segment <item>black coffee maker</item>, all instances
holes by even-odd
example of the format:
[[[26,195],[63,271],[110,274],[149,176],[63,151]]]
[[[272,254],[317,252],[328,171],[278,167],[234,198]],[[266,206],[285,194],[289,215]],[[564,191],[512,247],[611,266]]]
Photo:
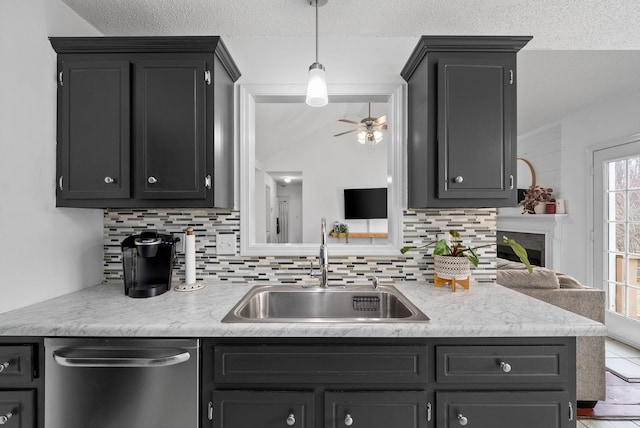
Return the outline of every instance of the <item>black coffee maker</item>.
[[[121,244],[123,265],[125,294],[131,297],[151,297],[162,294],[171,288],[172,269],[174,254],[174,246],[176,241],[171,235],[161,234],[154,230],[150,230],[139,234],[130,236],[123,240]]]

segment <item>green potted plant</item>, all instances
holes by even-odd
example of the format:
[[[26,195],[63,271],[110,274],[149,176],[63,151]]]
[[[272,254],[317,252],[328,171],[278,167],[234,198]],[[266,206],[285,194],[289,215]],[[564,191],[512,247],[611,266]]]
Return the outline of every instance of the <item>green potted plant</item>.
[[[435,262],[436,273],[445,278],[450,276],[458,279],[468,276],[470,271],[469,262],[477,268],[479,261],[477,251],[478,249],[497,245],[497,243],[485,244],[473,247],[464,245],[460,234],[457,230],[449,230],[450,242],[445,239],[435,240],[420,246],[406,246],[401,249],[402,254],[414,249],[426,248],[435,245],[433,252],[436,263]],[[533,271],[525,248],[512,239],[503,236],[503,243],[510,246],[511,248],[530,273]]]

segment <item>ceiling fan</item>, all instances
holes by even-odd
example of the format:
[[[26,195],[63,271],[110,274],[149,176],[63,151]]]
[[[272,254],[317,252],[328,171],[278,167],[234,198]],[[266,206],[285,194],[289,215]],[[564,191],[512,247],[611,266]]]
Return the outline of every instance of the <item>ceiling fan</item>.
[[[377,118],[371,117],[371,103],[368,104],[369,110],[368,117],[364,118],[359,122],[352,121],[347,119],[338,119],[342,122],[358,125],[356,128],[334,135],[336,137],[354,132],[358,132],[358,143],[365,144],[368,142],[371,144],[376,144],[381,141],[383,137],[382,130],[386,130],[388,126],[386,123],[387,118],[386,114]]]

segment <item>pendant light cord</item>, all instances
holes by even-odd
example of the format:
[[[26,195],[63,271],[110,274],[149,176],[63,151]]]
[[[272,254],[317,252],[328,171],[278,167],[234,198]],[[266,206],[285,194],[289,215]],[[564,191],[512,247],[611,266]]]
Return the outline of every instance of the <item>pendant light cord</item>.
[[[318,28],[318,20],[319,22],[318,15],[318,0],[315,0],[315,6],[316,34],[316,38],[315,42],[316,46],[316,63],[319,63],[319,46],[318,39],[319,35]]]

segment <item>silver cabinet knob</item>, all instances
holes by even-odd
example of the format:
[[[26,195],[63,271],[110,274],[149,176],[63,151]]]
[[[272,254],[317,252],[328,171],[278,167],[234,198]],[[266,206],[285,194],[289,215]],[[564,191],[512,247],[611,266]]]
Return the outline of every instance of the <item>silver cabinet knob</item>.
[[[511,365],[503,361],[501,361],[499,365],[505,373],[509,373],[510,372],[512,368]]]
[[[4,371],[4,370],[10,366],[10,364],[7,360],[7,362],[1,363],[0,366],[0,373]]]
[[[107,184],[111,184],[115,182],[115,180],[111,177],[107,176],[104,178],[104,182]]]
[[[1,415],[0,418],[0,426],[1,424],[5,424],[9,421],[8,420],[14,415],[10,412],[5,415]]]
[[[461,426],[464,426],[468,424],[468,420],[464,415],[460,414],[458,414],[457,417],[458,421]]]
[[[458,176],[454,178],[454,182],[457,183],[462,183],[464,181],[464,177],[462,176]]]
[[[351,426],[353,423],[353,419],[350,414],[346,414],[344,421],[345,426]]]
[[[287,425],[292,426],[296,423],[295,415],[290,413],[286,421]]]
[[[147,180],[149,182],[147,183],[153,184],[157,183],[157,179],[153,176],[149,176]]]

